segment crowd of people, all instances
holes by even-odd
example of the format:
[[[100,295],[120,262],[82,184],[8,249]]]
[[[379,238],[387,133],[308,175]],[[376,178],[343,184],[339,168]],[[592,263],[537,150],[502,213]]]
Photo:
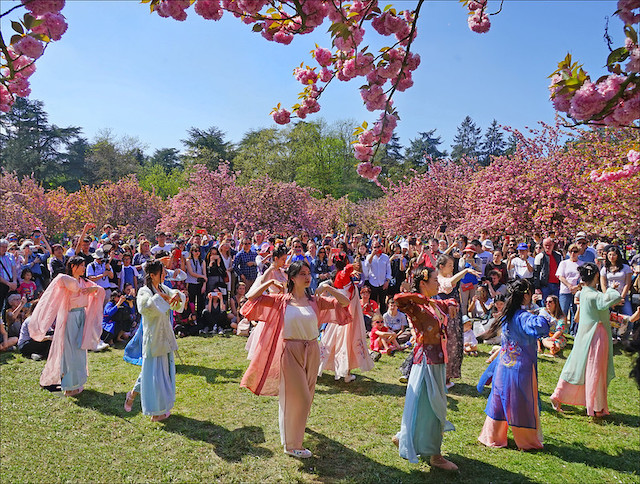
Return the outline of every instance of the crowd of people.
[[[285,453],[302,459],[312,454],[301,445],[318,375],[327,369],[348,383],[357,377],[351,370],[369,371],[378,359],[407,351],[399,379],[408,386],[400,432],[393,438],[402,456],[415,463],[419,456],[429,456],[431,465],[454,471],[458,467],[441,455],[442,432],[454,429],[446,419],[446,393],[461,376],[463,357],[477,357],[479,341],[494,345],[478,387],[493,384],[479,441],[489,446],[506,447],[509,426],[520,449],[542,448],[537,385],[537,357],[558,358],[571,337],[574,343],[550,403],[560,412],[563,404],[586,406],[588,414],[598,418],[608,414],[607,386],[613,375],[613,343],[638,338],[640,331],[640,245],[617,243],[580,232],[571,239],[558,239],[552,234],[517,237],[483,232],[473,238],[445,233],[395,235],[347,233],[312,236],[308,233],[278,235],[259,230],[249,234],[239,226],[213,234],[201,228],[180,233],[125,234],[107,224],[99,231],[88,222],[81,233],[53,245],[38,227],[29,234],[8,233],[0,241],[0,351],[16,350],[34,360],[47,359],[39,384],[73,397],[82,391],[87,380],[87,350],[101,351],[115,345],[126,345],[125,360],[141,365],[141,373],[123,404],[129,412],[139,394],[143,412],[157,422],[169,417],[175,398],[175,367],[173,356],[180,338],[233,334],[246,337],[250,363],[241,385],[260,395],[280,396],[279,424]]]

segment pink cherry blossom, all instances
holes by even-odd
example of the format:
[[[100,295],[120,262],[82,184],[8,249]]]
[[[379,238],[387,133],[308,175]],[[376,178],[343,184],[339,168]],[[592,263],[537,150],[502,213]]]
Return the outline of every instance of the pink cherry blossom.
[[[52,40],[56,41],[61,39],[62,35],[66,32],[68,25],[63,15],[58,13],[51,13],[47,12],[38,19],[43,21],[41,24],[33,28],[32,32],[46,35]]]
[[[288,33],[281,30],[274,34],[273,39],[276,42],[281,43],[287,45],[291,43],[294,37],[293,34]]]
[[[640,3],[636,0],[619,0],[617,6],[619,11],[618,15],[621,19],[626,25],[632,25],[636,24],[640,22],[640,12],[635,14],[634,15],[633,10],[640,10]]]
[[[468,16],[468,22],[469,28],[473,31],[477,33],[485,33],[489,31],[491,26],[489,18],[487,14],[477,11],[473,15]]]
[[[22,0],[22,2],[27,10],[28,10],[35,16],[39,16],[43,15],[47,13],[56,13],[60,12],[63,8],[65,4],[65,0]]]
[[[197,0],[194,7],[195,12],[202,17],[206,19],[217,21],[222,17],[224,12],[221,7],[219,0]]]
[[[576,91],[571,100],[571,107],[568,113],[574,118],[580,120],[585,120],[598,113],[604,108],[605,102],[602,96],[591,81],[586,81],[581,88]]]
[[[281,125],[288,124],[290,121],[291,112],[283,108],[276,111],[272,114],[273,118],[276,123]]]
[[[362,177],[372,181],[376,180],[379,175],[381,171],[381,166],[373,166],[369,161],[358,164],[356,169],[357,173]]]
[[[24,55],[33,59],[37,59],[43,54],[44,50],[44,44],[40,41],[31,36],[27,35],[14,44],[16,51]]]
[[[331,51],[325,48],[318,47],[313,53],[316,60],[322,67],[326,67],[330,65],[332,59],[332,55]]]

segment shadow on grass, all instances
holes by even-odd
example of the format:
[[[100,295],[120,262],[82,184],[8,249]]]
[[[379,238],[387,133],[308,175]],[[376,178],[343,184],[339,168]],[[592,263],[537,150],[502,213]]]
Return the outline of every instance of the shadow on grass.
[[[364,375],[358,374],[355,381],[346,384],[343,379],[339,380],[334,379],[333,373],[325,373],[317,379],[317,384],[322,386],[316,386],[315,393],[322,394],[335,394],[350,391],[360,396],[381,395],[387,395],[404,397],[406,391],[406,385],[380,382]]]
[[[202,366],[182,364],[176,364],[176,373],[183,374],[189,374],[199,376],[204,376],[207,382],[211,384],[216,384],[234,382],[239,383],[243,372],[239,369],[220,369]]]
[[[0,355],[0,364],[8,364],[11,360],[15,359],[17,354],[20,354],[15,351],[10,351],[12,352],[1,352]]]
[[[382,483],[393,482],[409,483],[414,482],[435,482],[440,483],[457,482],[533,482],[518,474],[504,470],[485,463],[454,454],[447,456],[460,467],[460,472],[448,472],[435,468],[425,471],[415,468],[408,472],[403,471],[395,467],[382,464],[367,457],[322,434],[306,428],[307,441],[315,457],[301,461],[301,470],[312,475],[316,475],[321,482],[334,482],[343,480],[350,482],[378,482]],[[389,452],[397,453],[396,449],[390,444]]]
[[[273,456],[273,451],[255,445],[265,442],[263,429],[256,426],[247,426],[233,430],[229,430],[221,426],[208,421],[203,421],[180,415],[174,414],[162,423],[164,430],[186,437],[192,440],[202,441],[211,444],[214,448],[214,452],[222,459],[232,462],[239,462],[245,454],[265,458]]]
[[[269,457],[273,455],[272,451],[254,445],[265,442],[264,434],[262,428],[254,426],[243,427],[235,430],[229,430],[221,426],[208,421],[203,421],[176,414],[172,414],[167,420],[160,422],[164,430],[181,435],[190,439],[206,442],[214,446],[215,453],[226,461],[239,462],[244,455],[253,455],[263,457]],[[88,389],[75,397],[77,405],[97,411],[103,414],[124,418],[140,413],[140,398],[137,398],[131,413],[125,412],[123,406],[126,394],[117,392],[114,396]]]
[[[545,441],[544,445],[546,453],[553,455],[566,462],[584,463],[587,466],[595,468],[606,468],[621,472],[630,473],[636,473],[640,472],[640,451],[634,448],[630,448],[624,449],[621,453],[613,455],[600,451],[592,449],[579,442],[568,443],[557,440],[549,441]],[[629,446],[633,446],[632,442]]]

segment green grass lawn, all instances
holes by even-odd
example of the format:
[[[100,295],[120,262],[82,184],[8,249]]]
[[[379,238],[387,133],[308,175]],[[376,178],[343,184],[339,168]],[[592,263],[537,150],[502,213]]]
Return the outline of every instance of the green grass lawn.
[[[640,406],[638,389],[628,377],[631,359],[615,350],[616,377],[608,390],[611,415],[602,424],[592,423],[582,408],[568,407],[562,416],[554,412],[548,402],[565,359],[539,359],[539,376],[545,449],[537,452],[519,452],[511,440],[508,449],[488,449],[475,441],[482,426],[488,389],[480,396],[474,388],[483,369],[487,346],[481,346],[481,357],[464,359],[462,380],[450,390],[448,417],[457,428],[444,436],[443,452],[461,468],[453,475],[430,467],[426,461],[414,466],[401,458],[389,438],[399,429],[404,401],[405,386],[397,381],[402,356],[383,357],[374,370],[358,377],[354,383],[336,382],[328,372],[319,380],[304,442],[315,455],[303,462],[284,455],[279,442],[277,397],[258,397],[238,385],[247,363],[243,337],[192,337],[179,340],[181,361],[177,359],[177,401],[170,419],[154,424],[140,412],[139,399],[130,415],[123,411],[124,396],[136,379],[139,369],[122,361],[122,348],[89,356],[90,375],[85,391],[77,398],[67,398],[39,389],[38,379],[44,363],[25,359],[16,353],[0,355],[0,482],[216,482],[505,482],[639,482],[640,470]]]

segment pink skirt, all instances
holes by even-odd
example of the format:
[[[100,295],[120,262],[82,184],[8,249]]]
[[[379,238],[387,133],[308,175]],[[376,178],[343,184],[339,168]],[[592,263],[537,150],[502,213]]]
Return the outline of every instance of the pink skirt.
[[[609,345],[608,336],[603,326],[598,324],[589,348],[585,371],[584,384],[580,385],[572,384],[560,379],[551,398],[565,404],[583,406],[587,407],[587,414],[593,416],[597,413],[601,415],[609,415],[607,396],[608,383],[607,378],[607,372]]]

